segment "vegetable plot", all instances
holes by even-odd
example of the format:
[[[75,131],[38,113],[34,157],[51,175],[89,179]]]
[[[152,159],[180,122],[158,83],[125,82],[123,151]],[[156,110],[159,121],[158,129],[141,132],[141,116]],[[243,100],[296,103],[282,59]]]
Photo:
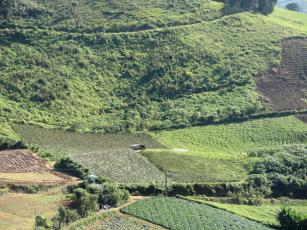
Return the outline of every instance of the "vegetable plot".
[[[229,212],[204,205],[187,201],[174,198],[152,198],[150,199],[145,199],[123,208],[122,211],[126,213],[165,227],[172,230],[184,230],[188,229],[193,230],[220,230],[224,229],[241,230],[262,230],[271,229],[263,225],[243,218]]]
[[[108,150],[108,151],[88,153],[78,154],[71,157],[72,159],[85,167],[89,169],[95,174],[99,176],[104,176],[110,178],[113,182],[124,183],[147,182],[158,182],[163,180],[164,176],[162,172],[161,172],[143,156],[137,152],[130,150]]]

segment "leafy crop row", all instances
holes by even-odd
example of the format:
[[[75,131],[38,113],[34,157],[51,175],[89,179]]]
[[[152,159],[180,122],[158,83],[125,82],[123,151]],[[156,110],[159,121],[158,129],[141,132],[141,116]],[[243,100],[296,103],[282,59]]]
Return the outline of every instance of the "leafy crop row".
[[[62,130],[52,130],[30,125],[14,125],[14,128],[24,141],[33,145],[36,145],[49,151],[53,153],[57,153],[58,156],[65,155],[69,155],[87,152],[92,152],[108,150],[113,149],[129,149],[131,144],[144,144],[148,148],[164,148],[164,146],[155,140],[145,133],[121,134],[84,134],[61,131]]]
[[[171,147],[187,149],[194,152],[208,153],[220,153],[235,154],[242,153],[261,148],[274,147],[289,144],[303,144],[307,143],[307,125],[301,121],[290,116],[289,117],[266,119],[254,120],[241,123],[222,125],[214,125],[182,129],[173,131],[162,131],[155,134],[156,137]]]
[[[110,150],[108,151],[92,153],[87,153],[74,155],[70,158],[79,163],[89,169],[94,173],[99,176],[104,176],[109,178],[115,182],[125,183],[146,182],[157,182],[162,181],[163,177],[163,173],[161,172],[153,165],[143,156],[136,152],[131,150]]]
[[[140,201],[123,208],[123,212],[124,212],[143,219],[163,226],[172,230],[184,230],[188,229],[193,230],[220,230],[224,229],[243,230],[265,230],[270,228],[258,223],[246,219],[235,215],[226,211],[218,209],[208,206],[187,201],[174,198],[153,198]]]

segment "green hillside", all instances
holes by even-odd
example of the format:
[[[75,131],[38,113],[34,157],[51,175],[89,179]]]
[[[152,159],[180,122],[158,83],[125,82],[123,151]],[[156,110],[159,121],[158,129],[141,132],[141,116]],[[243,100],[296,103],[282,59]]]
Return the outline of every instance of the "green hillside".
[[[196,0],[187,4],[184,0],[172,5],[172,1],[114,1],[114,3],[102,1],[79,1],[75,9],[71,9],[71,1],[33,1],[26,1],[33,8],[30,12],[26,12],[29,16],[14,16],[9,20],[2,19],[0,34],[0,117],[5,121],[17,122],[23,121],[82,131],[111,131],[151,129],[186,126],[201,122],[223,121],[255,113],[261,113],[264,109],[254,88],[255,76],[270,66],[279,62],[280,42],[284,37],[307,34],[307,16],[293,12],[289,13],[291,20],[287,18],[288,11],[277,10],[270,16],[246,12],[238,13],[229,6],[216,2]],[[80,25],[75,24],[74,14],[78,14]]]

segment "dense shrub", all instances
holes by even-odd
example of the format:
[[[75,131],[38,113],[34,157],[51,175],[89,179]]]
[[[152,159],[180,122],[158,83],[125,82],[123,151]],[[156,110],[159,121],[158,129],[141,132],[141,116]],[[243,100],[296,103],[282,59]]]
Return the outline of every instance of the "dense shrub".
[[[272,13],[276,4],[277,4],[277,0],[224,0],[224,2],[229,3],[232,5],[239,7],[245,10],[251,10],[257,12],[259,12],[266,15]]]
[[[68,158],[61,159],[56,162],[54,166],[55,169],[59,171],[64,172],[70,175],[75,176],[79,178],[83,178],[89,175],[89,170],[85,168],[81,165],[73,161],[70,158],[66,157]]]
[[[263,160],[256,163],[247,181],[248,187],[247,186],[248,191],[254,190],[254,193],[262,194],[264,196],[272,196],[277,197],[284,196],[288,197],[306,199],[307,197],[307,160],[306,156],[307,152],[306,146],[291,146],[275,151],[270,151],[266,153],[261,153],[262,156],[265,156]]]
[[[85,217],[89,215],[89,213],[94,211],[97,209],[97,205],[98,197],[95,195],[89,193],[85,190],[81,188],[77,188],[79,189],[74,190],[73,204],[77,211],[80,217]]]
[[[99,193],[99,197],[98,201],[100,204],[109,205],[113,207],[116,207],[128,201],[129,197],[129,193],[128,191],[123,189],[119,189],[116,185],[112,184],[107,184],[103,185],[102,189]]]
[[[280,223],[281,227],[281,229],[286,230],[306,230],[307,228],[307,216],[297,212],[296,211],[289,208],[283,208],[278,214],[278,219]]]

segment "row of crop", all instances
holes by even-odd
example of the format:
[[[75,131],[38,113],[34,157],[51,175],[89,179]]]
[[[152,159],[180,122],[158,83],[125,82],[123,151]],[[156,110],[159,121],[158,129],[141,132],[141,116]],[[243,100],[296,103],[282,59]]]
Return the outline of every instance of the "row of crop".
[[[101,151],[112,149],[129,149],[131,144],[143,144],[147,147],[152,148],[164,148],[164,146],[155,140],[148,134],[143,132],[141,133],[109,134],[103,134],[78,133],[74,133],[61,130],[50,129],[42,128],[38,126],[30,125],[24,125],[20,124],[12,126],[14,129],[26,143],[30,143],[32,145],[36,145],[42,148],[47,149],[53,152],[62,152],[62,154],[70,155],[72,154],[88,152]]]
[[[159,182],[163,180],[164,176],[162,172],[161,172],[143,156],[136,152],[131,150],[111,150],[99,152],[88,153],[73,155],[71,158],[75,161],[90,169],[92,173],[93,173],[99,176],[104,176],[109,178],[113,181],[119,183],[130,183]]]
[[[249,220],[240,217],[225,211],[217,209],[212,207],[174,198],[150,198],[137,202],[122,209],[122,211],[129,214],[160,225],[172,230],[182,230],[189,229],[194,230],[229,229],[237,230],[242,229],[249,229],[258,230],[270,229],[265,226]]]

